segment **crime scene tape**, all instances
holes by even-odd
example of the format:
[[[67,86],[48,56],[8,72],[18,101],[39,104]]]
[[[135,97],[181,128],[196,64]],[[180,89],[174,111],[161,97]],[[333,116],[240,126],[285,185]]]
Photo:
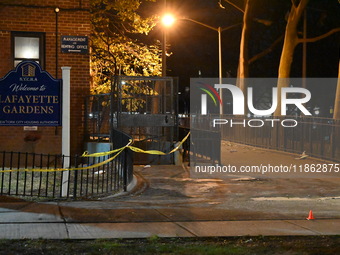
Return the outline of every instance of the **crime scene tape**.
[[[183,139],[174,149],[167,153],[161,151],[155,150],[143,150],[139,148],[130,145],[134,142],[131,138],[128,143],[128,144],[120,148],[106,152],[102,152],[90,154],[86,151],[83,153],[82,157],[100,157],[110,155],[116,153],[115,155],[109,158],[104,161],[88,166],[81,167],[65,168],[48,168],[42,169],[42,168],[20,169],[10,169],[0,170],[0,173],[13,172],[49,172],[70,171],[85,170],[99,167],[108,163],[115,159],[123,150],[128,149],[138,153],[142,153],[156,155],[168,155],[173,153],[179,149],[182,144],[186,141],[190,134],[190,132],[188,132],[188,133]]]
[[[94,168],[99,167],[108,163],[114,159],[125,149],[132,143],[132,140],[130,140],[128,144],[125,146],[121,148],[114,150],[114,152],[118,152],[112,157],[107,159],[107,160],[94,164],[87,166],[82,167],[66,168],[47,168],[43,169],[41,168],[21,169],[12,169],[0,170],[0,173],[13,172],[53,172],[79,170],[85,170]]]
[[[129,145],[125,146],[124,148],[126,147],[130,149],[135,152],[140,153],[150,154],[155,155],[168,155],[173,153],[179,149],[182,144],[186,141],[190,134],[190,132],[188,132],[188,133],[182,140],[174,149],[167,153],[161,151],[155,150],[143,150],[139,148]],[[109,155],[114,153],[117,151],[121,150],[123,148],[121,148],[106,152],[101,152],[97,153],[89,154],[86,152],[85,151],[82,157],[99,157]],[[132,141],[131,139],[130,141]]]

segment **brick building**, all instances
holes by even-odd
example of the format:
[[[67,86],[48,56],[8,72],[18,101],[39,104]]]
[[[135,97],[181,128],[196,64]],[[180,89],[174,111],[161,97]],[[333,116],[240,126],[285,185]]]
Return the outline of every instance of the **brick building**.
[[[25,59],[29,59],[37,62],[41,65],[42,69],[47,71],[55,78],[61,79],[61,67],[67,66],[71,67],[71,154],[80,153],[83,149],[82,145],[83,141],[83,108],[84,96],[89,93],[89,53],[76,53],[72,52],[64,53],[61,50],[61,36],[79,36],[88,37],[90,34],[90,23],[89,0],[0,0],[0,79],[10,71],[21,61]],[[61,153],[61,127],[53,127],[39,126],[37,131],[25,131],[23,126],[0,126],[0,151],[12,151],[46,153]],[[23,56],[19,50],[28,45],[36,48],[30,56]]]

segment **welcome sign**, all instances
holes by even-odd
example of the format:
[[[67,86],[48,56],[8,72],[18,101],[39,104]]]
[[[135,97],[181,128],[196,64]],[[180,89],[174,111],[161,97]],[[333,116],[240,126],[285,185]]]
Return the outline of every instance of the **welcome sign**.
[[[15,69],[7,74],[4,78],[0,79],[0,126],[61,126],[61,80],[54,79],[48,72],[42,70],[38,63],[31,61],[24,61],[17,65]]]

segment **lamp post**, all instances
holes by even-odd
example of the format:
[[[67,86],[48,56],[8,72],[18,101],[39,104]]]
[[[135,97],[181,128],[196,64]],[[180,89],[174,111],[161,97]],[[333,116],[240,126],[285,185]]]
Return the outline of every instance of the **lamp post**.
[[[205,27],[212,30],[216,31],[218,34],[219,62],[219,84],[222,84],[222,53],[221,34],[222,32],[228,30],[237,26],[241,25],[242,23],[235,24],[227,27],[214,27],[196,20],[189,18],[183,17],[185,18],[181,18],[178,20],[184,20],[192,22]],[[170,14],[165,14],[162,19],[162,22],[164,26],[163,32],[162,49],[162,76],[165,77],[166,75],[166,34],[167,30],[166,29],[171,26],[172,26],[175,21],[175,17]],[[220,114],[223,114],[223,105],[220,104]],[[219,90],[219,95],[222,101],[222,89]]]
[[[221,28],[223,27],[217,27],[217,28],[201,22],[188,18],[181,18],[181,20],[186,20],[192,22],[210,29],[216,31],[218,34],[218,44],[219,54],[218,52],[219,58],[219,84],[222,84],[222,53],[221,34],[222,32],[228,30],[237,26],[241,24],[242,23],[235,24],[227,27]],[[222,93],[222,89],[219,90],[219,95],[222,101],[223,94]],[[223,114],[223,105],[220,104],[220,114]]]
[[[167,28],[169,28],[175,22],[175,18],[170,14],[165,14],[161,20],[164,27],[163,31],[162,48],[162,77],[166,77],[166,67],[167,69],[166,62],[166,43],[167,37],[166,39]]]

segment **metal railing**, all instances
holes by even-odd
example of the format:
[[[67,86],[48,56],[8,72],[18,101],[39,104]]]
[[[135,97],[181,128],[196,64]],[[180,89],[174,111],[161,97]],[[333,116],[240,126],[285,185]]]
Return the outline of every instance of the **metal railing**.
[[[133,164],[132,153],[129,149],[125,149],[115,158],[110,161],[100,165],[98,164],[114,156],[114,154],[106,156],[96,157],[89,157],[56,155],[13,152],[0,152],[0,195],[47,198],[49,199],[68,198],[72,199],[91,198],[112,194],[127,189],[127,185],[132,181],[133,175]],[[125,134],[114,130],[115,138],[112,144],[113,149],[124,147],[129,141],[130,137]],[[72,169],[70,170],[59,170],[61,169]]]
[[[90,95],[85,98],[84,133],[84,137],[85,143],[107,143],[112,141],[112,136],[111,132],[114,128],[122,131],[129,135],[133,138],[135,146],[144,150],[158,150],[165,151],[170,150],[178,140],[178,133],[177,114],[178,110],[177,99],[177,83],[173,78],[165,77],[141,77],[119,76],[112,78],[111,93],[106,94]],[[171,164],[175,161],[173,155],[163,156],[141,153],[135,155],[134,162],[137,164]]]
[[[221,134],[219,131],[215,131],[194,129],[190,129],[183,126],[179,128],[179,137],[181,141],[190,131],[188,139],[182,144],[183,158],[184,161],[198,162],[203,163],[210,163],[214,164],[216,163],[220,164],[221,160],[221,148],[220,150],[221,142]]]
[[[115,113],[111,114],[112,109],[110,109],[116,105],[111,105],[112,94],[101,94],[99,95],[95,95],[87,96],[85,99],[84,137],[86,142],[90,141],[97,142],[109,142],[111,133],[110,130],[117,126],[117,117]],[[114,108],[115,112],[118,110]]]
[[[232,127],[228,125],[221,125],[221,133],[222,139],[234,142],[241,143],[278,150],[296,153],[301,153],[305,151],[308,155],[320,158],[340,162],[340,121],[338,120],[324,118],[306,117],[291,117],[279,118],[275,117],[277,120],[273,126],[271,121],[262,127],[250,127],[247,122],[253,118],[247,118],[231,116],[224,116],[225,119],[232,119],[239,122],[244,119],[246,123],[245,127],[241,125],[236,125]],[[285,119],[287,120],[285,125],[293,125],[298,124],[294,127],[284,127],[281,122]],[[272,118],[255,118],[264,120],[268,119],[274,119]],[[296,121],[296,122],[289,121],[290,118]],[[256,125],[261,124],[259,121]]]
[[[217,114],[215,117],[225,121],[219,121],[225,123],[212,128],[212,120],[214,116],[196,116],[194,117],[181,119],[182,127],[194,126],[204,130],[209,130],[220,131],[222,140],[226,140],[238,143],[278,150],[296,153],[301,153],[305,151],[308,155],[333,161],[340,162],[340,120],[336,120],[327,118],[307,117],[285,116],[284,118],[270,117],[259,118],[259,117],[250,118],[242,116],[226,115],[221,116]],[[294,127],[283,127],[282,122],[285,118],[284,125],[293,125],[298,124]],[[289,121],[289,119],[295,120],[297,122]],[[231,121],[235,124],[231,126]],[[262,127],[261,119],[264,124]]]

